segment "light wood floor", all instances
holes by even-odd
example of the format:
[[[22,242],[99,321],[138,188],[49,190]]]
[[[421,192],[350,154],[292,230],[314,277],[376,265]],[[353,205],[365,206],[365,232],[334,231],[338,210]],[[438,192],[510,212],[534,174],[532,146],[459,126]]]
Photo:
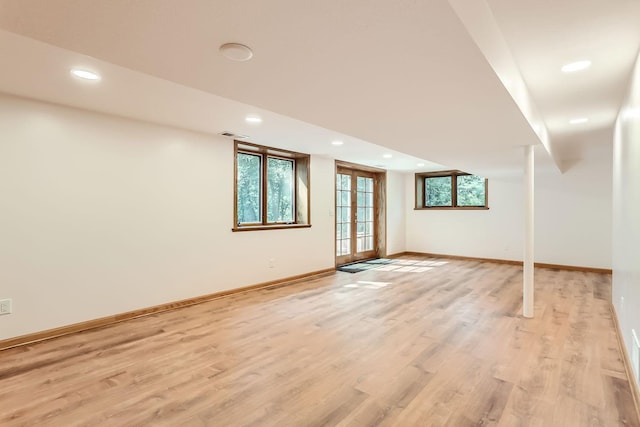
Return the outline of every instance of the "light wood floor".
[[[610,310],[610,275],[542,269],[536,269],[536,319],[521,318],[521,271],[520,267],[471,261],[422,260],[424,272],[368,271],[355,274],[341,273],[296,284],[247,293],[20,348],[0,352],[0,425],[5,426],[385,426],[639,426],[620,354]]]

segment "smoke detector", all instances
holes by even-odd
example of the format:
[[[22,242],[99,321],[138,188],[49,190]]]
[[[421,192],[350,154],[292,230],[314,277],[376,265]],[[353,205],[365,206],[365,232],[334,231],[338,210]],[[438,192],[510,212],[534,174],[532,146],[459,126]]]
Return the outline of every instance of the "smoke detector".
[[[222,55],[229,60],[241,62],[247,61],[251,59],[253,55],[252,50],[247,46],[242,44],[236,43],[227,43],[220,46],[219,50]]]

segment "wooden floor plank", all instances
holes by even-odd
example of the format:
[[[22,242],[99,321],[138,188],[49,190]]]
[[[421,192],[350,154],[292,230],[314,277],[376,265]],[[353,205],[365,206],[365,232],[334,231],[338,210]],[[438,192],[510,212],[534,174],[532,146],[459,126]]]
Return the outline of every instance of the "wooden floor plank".
[[[0,352],[0,425],[5,426],[260,426],[556,426],[639,426],[610,310],[611,284],[610,275],[536,268],[535,319],[522,318],[522,269],[518,266],[469,260],[449,260],[406,255],[398,261],[402,268],[391,265],[355,274],[342,273],[249,292]]]

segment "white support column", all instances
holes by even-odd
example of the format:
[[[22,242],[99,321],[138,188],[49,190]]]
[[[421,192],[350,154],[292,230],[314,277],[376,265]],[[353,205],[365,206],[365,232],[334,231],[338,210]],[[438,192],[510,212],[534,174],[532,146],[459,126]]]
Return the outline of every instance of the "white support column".
[[[523,280],[523,316],[527,318],[534,318],[534,164],[534,146],[525,146],[524,183],[524,216],[525,222],[524,227],[525,231],[524,236],[524,257]]]

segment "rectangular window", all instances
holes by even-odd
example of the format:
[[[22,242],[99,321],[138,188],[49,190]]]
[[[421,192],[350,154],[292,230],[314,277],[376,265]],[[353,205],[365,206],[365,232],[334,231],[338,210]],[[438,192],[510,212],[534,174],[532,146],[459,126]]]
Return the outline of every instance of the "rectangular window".
[[[445,176],[443,177],[426,177],[424,183],[426,207],[449,207],[453,206],[452,189],[452,176]]]
[[[233,230],[238,231],[292,227],[310,227],[309,216],[309,155],[243,142],[235,141],[235,220]]]
[[[294,213],[293,209],[294,201],[294,161],[278,158],[268,157],[267,176],[268,181],[267,192],[267,223],[293,223]]]
[[[415,209],[488,209],[488,181],[482,177],[458,171],[443,171],[441,172],[418,173],[415,175],[416,203]]]
[[[237,204],[238,224],[262,223],[261,215],[262,159],[261,155],[243,153],[239,152],[237,155]]]
[[[487,205],[486,196],[486,180],[480,176],[474,175],[458,175],[456,188],[457,190],[457,206],[464,207],[483,207]]]

